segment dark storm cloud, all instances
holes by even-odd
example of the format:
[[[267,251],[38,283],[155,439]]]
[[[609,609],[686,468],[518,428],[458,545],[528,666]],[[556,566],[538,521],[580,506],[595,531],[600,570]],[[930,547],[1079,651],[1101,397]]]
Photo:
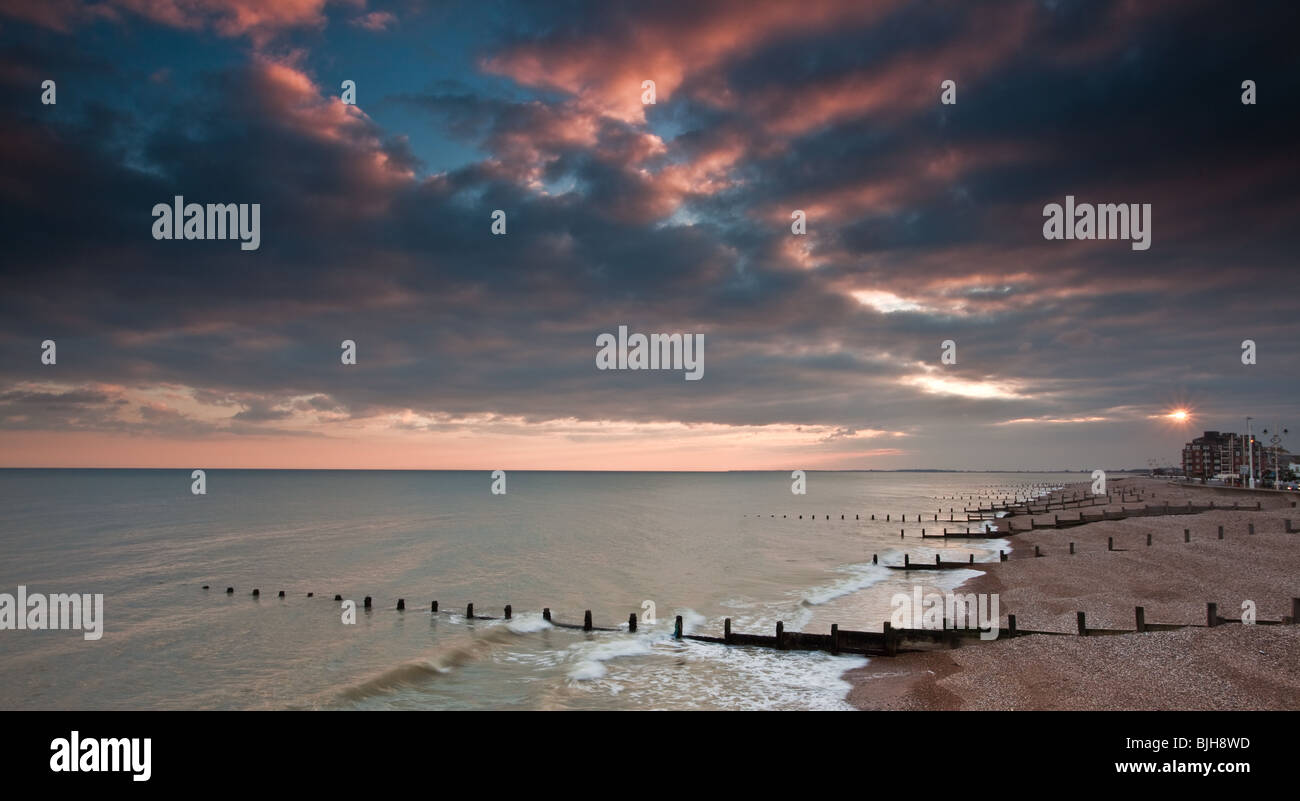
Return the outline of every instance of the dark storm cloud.
[[[1238,342],[1249,335],[1270,343],[1253,390],[1263,405],[1282,406],[1295,396],[1297,305],[1291,288],[1300,162],[1292,155],[1298,91],[1286,26],[1202,4],[1044,3],[883,5],[872,15],[838,3],[812,4],[809,21],[787,31],[781,19],[739,25],[733,39],[713,11],[682,3],[650,11],[614,4],[581,5],[548,25],[525,13],[521,33],[495,42],[480,65],[534,93],[488,93],[463,80],[394,95],[386,101],[427,110],[429,123],[487,154],[481,162],[432,176],[402,135],[332,101],[313,79],[309,58],[256,49],[233,67],[205,72],[174,90],[154,87],[124,106],[86,91],[100,57],[89,34],[42,35],[21,46],[7,40],[0,63],[0,143],[8,154],[0,187],[0,234],[7,244],[0,309],[0,422],[13,428],[36,425],[26,406],[81,407],[80,426],[124,427],[93,391],[48,389],[39,383],[187,386],[196,402],[229,407],[227,430],[264,431],[303,412],[359,419],[387,412],[743,424],[785,423],[897,430],[1097,414],[1164,401],[1174,388],[1212,394],[1239,371]],[[678,375],[595,371],[595,336],[625,324],[635,331],[703,331],[707,380],[690,385]],[[1044,242],[1041,208],[1069,193],[1083,201],[1152,203],[1153,249],[1135,254],[1125,242]],[[149,209],[179,193],[189,202],[261,203],[262,247],[246,254],[233,242],[154,242]],[[619,98],[625,42],[664,72],[681,68],[671,93],[639,123]],[[1007,397],[950,396],[922,382],[946,338],[959,342],[960,358],[942,377],[1004,387]],[[176,410],[139,405],[138,427],[195,434],[220,429]],[[68,66],[57,113],[39,104],[32,80],[57,62]],[[852,299],[852,291],[883,293],[906,304],[888,314]],[[58,373],[39,369],[41,339],[59,339]],[[937,75],[958,80],[958,105],[939,106]],[[808,209],[810,237],[790,236],[789,212]],[[1238,102],[1242,78],[1260,82],[1261,105]],[[681,61],[652,61],[662,51],[681,28]],[[358,342],[358,365],[340,368],[341,340]],[[508,212],[508,236],[489,235],[492,210]]]

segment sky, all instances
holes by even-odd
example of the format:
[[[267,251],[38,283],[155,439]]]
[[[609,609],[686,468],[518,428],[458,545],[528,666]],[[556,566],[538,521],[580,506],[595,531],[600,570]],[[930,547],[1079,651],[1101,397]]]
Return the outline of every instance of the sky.
[[[1300,213],[1295,12],[1287,3],[997,1],[993,2],[399,2],[304,0],[0,0],[0,466],[454,469],[1111,469],[1177,463],[1182,443],[1204,431],[1298,425],[1300,304],[1295,286]],[[260,204],[260,247],[244,251],[236,240],[154,239],[154,207],[179,195],[188,202]],[[623,326],[633,333],[703,335],[703,377],[686,381],[683,370],[599,370],[597,338]],[[1045,207],[1081,203],[1150,204],[1149,249],[1121,240],[1044,238]],[[356,364],[343,364],[342,341],[355,342]],[[342,102],[343,81],[355,82],[355,105]],[[42,102],[45,80],[55,81],[55,103]]]

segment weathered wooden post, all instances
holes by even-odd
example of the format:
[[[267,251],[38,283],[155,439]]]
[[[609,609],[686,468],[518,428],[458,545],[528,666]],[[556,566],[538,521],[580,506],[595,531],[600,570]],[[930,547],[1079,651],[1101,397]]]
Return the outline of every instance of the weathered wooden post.
[[[941,559],[940,554],[936,554],[935,557],[935,563],[936,567],[941,566]]]
[[[466,618],[470,619],[474,618],[474,607],[473,603],[468,603],[466,611]]]
[[[584,620],[583,631],[590,631],[593,629],[592,618],[592,614],[590,610],[585,610],[584,615]]]
[[[226,594],[233,594],[234,590],[233,591],[233,587],[228,587],[226,590]]]
[[[370,609],[372,606],[372,600],[370,596],[365,596],[363,603],[365,609]]]
[[[730,643],[731,639],[732,627],[730,618],[726,618],[724,621],[724,642]]]
[[[877,565],[878,563],[878,554],[873,554],[872,561],[873,565]]]
[[[1291,620],[1292,624],[1300,624],[1300,598],[1292,597],[1292,618]]]
[[[548,622],[552,620],[550,608],[543,608],[543,619]]]
[[[1151,547],[1152,543],[1152,535],[1149,531],[1146,536],[1146,545]]]
[[[1113,543],[1113,535],[1112,537],[1108,537],[1108,551],[1112,551],[1114,550]]]
[[[999,550],[1000,562],[1007,562],[1007,556],[1004,550]]]
[[[1075,553],[1075,543],[1070,541],[1069,546],[1069,553],[1072,555],[1076,554]]]
[[[1253,522],[1248,523],[1248,535],[1255,535],[1255,526]]]
[[[1224,527],[1219,524],[1217,533],[1220,540],[1224,539]]]
[[[906,554],[905,555],[904,566],[909,568],[910,564],[910,555]]]
[[[1294,533],[1292,527],[1292,519],[1285,519],[1285,533]]]
[[[776,633],[775,637],[776,641],[776,646],[778,650],[784,649],[783,635],[784,631],[783,626],[783,621],[777,621],[776,626]]]
[[[629,633],[635,633],[637,630],[637,617],[636,613],[629,613],[628,626]]]
[[[1190,530],[1186,528],[1184,530],[1185,543],[1190,543]]]
[[[1008,636],[1014,638],[1016,635],[1016,615],[1012,614],[1008,614]]]
[[[883,633],[885,652],[888,656],[893,656],[897,653],[896,641],[892,629],[891,623],[887,621],[883,625]]]
[[[512,605],[508,604],[504,608],[504,619],[508,620],[512,619]]]
[[[970,564],[974,564],[974,554],[972,553],[973,554],[969,554],[969,562]]]
[[[337,594],[334,597],[335,602],[343,600],[341,594]],[[232,591],[228,589],[228,592]]]
[[[1035,552],[1035,557],[1039,557],[1041,556],[1040,547],[1037,545],[1034,546]]]
[[[431,610],[430,608],[431,613],[435,614],[439,611],[438,608],[438,601],[434,599],[431,603]]]
[[[682,622],[683,620],[681,615],[677,615],[675,619],[674,638],[680,640],[682,636]]]
[[[405,604],[404,599],[398,598],[396,607],[397,611],[405,611]]]
[[[277,593],[279,598],[284,598],[285,596],[285,591],[281,590]]]
[[[314,592],[308,592],[307,595],[308,598],[314,597]]]
[[[1144,615],[1144,607],[1138,605],[1135,609],[1136,632],[1142,633],[1146,631]]]
[[[1085,613],[1082,611],[1077,611],[1077,624],[1078,634],[1081,636],[1086,636],[1087,631],[1086,626]]]
[[[1209,602],[1207,605],[1207,626],[1214,627],[1218,625],[1219,619],[1217,613],[1217,603]]]
[[[831,624],[831,650],[832,654],[839,654],[839,629],[838,624]]]

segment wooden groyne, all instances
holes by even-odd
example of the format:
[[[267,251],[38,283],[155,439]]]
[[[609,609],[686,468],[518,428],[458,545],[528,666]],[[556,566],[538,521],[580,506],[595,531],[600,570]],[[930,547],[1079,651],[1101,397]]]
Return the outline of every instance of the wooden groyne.
[[[987,631],[972,627],[957,628],[944,618],[942,628],[895,628],[887,621],[880,632],[841,629],[833,623],[829,634],[784,631],[783,622],[777,621],[773,636],[737,633],[732,631],[730,618],[725,619],[722,637],[682,634],[682,616],[676,616],[673,638],[700,642],[795,651],[825,651],[835,654],[856,654],[870,656],[891,656],[918,648],[908,646],[944,644],[951,648],[958,647],[962,640],[984,639]],[[1175,624],[1146,622],[1144,606],[1134,607],[1135,629],[1106,629],[1087,626],[1085,611],[1076,612],[1077,627],[1074,631],[1031,630],[1018,627],[1017,615],[1008,615],[1005,627],[998,630],[996,639],[1038,635],[1061,636],[1105,636],[1210,627],[1243,621],[1219,616],[1217,603],[1208,602],[1205,624]],[[1300,598],[1292,598],[1292,614],[1279,620],[1256,619],[1252,625],[1295,625],[1300,619]]]
[[[1007,517],[999,519],[996,524],[998,534],[1012,534],[1027,530],[1068,528],[1095,522],[1122,520],[1137,517],[1199,514],[1212,511],[1263,511],[1259,501],[1252,506],[1243,506],[1236,501],[1231,505],[1216,505],[1213,501],[1204,506],[1193,505],[1190,501],[1185,505],[1145,505],[1140,507],[1128,508],[1122,505],[1118,511],[1102,510],[1100,514],[1092,515],[1080,511],[1077,518],[1061,519],[1059,515],[1054,515],[1051,523],[1031,520],[1028,528],[1015,529],[1014,517]]]
[[[945,619],[941,628],[895,628],[885,621],[880,631],[848,630],[833,624],[829,633],[785,632],[783,621],[777,621],[773,635],[732,632],[731,618],[724,619],[722,636],[684,633],[682,616],[675,616],[673,639],[706,643],[796,651],[814,651],[871,656],[892,655],[923,646],[945,645],[953,647],[987,632],[971,626],[958,628]],[[1143,606],[1134,608],[1134,629],[1114,629],[1089,627],[1084,610],[1077,611],[1075,631],[1051,631],[1020,628],[1016,614],[1006,615],[1006,626],[999,631],[998,638],[1035,635],[1068,636],[1102,636],[1216,626],[1244,621],[1219,616],[1217,603],[1207,601],[1205,623],[1147,623]],[[1189,502],[1185,505],[1146,505],[1130,509],[1123,505],[1124,493],[1118,512],[1103,510],[1100,515],[1090,515],[1080,509],[1078,518],[1061,520],[1058,513],[1050,524],[1031,521],[1031,529],[1062,528],[1096,522],[1146,516],[1201,513],[1211,511],[1262,511],[1262,503],[1199,506]],[[999,551],[996,562],[975,562],[975,554],[967,554],[965,560],[945,560],[935,553],[933,563],[924,560],[915,562],[905,553],[900,564],[881,566],[891,570],[951,570],[996,565],[1009,559],[1005,551]],[[541,609],[542,618],[554,627],[593,633],[637,632],[638,614],[630,613],[625,624],[611,627],[594,625],[592,612],[585,609],[582,624],[555,619],[549,607]],[[1008,524],[1007,530],[986,530],[930,534],[921,529],[921,538],[970,537],[993,539],[1017,532],[1010,529],[1011,516],[998,521]],[[513,606],[504,605],[501,617],[476,613],[473,602],[466,604],[463,618],[470,621],[512,620]],[[1294,625],[1300,623],[1300,598],[1292,598],[1291,614],[1278,620],[1254,619],[1253,625]],[[1077,508],[1109,502],[1111,495],[1062,498],[1052,503]],[[428,607],[431,615],[453,615],[433,599]],[[1300,533],[1292,519],[1282,519],[1284,533]],[[398,598],[390,610],[405,614],[406,599]],[[364,596],[363,608],[372,615],[375,611],[372,596]],[[1031,507],[1009,503],[992,511],[1006,512],[1010,509]],[[1117,552],[1114,535],[1107,538],[1106,552]],[[1046,557],[1041,545],[1034,545],[1033,558]],[[1192,542],[1191,528],[1183,528],[1183,543]],[[1248,523],[1247,536],[1256,534],[1256,523]],[[1226,538],[1222,524],[1216,531],[1218,541]],[[1145,546],[1153,546],[1153,534],[1146,532]],[[1075,542],[1069,542],[1069,555],[1078,553]],[[261,603],[260,589],[252,589],[251,595]],[[234,596],[234,587],[226,587],[225,596]],[[287,594],[281,589],[277,596],[283,603]],[[872,556],[873,564],[880,565],[879,554]],[[333,595],[336,603],[344,600],[340,594]]]
[[[891,656],[911,650],[922,644],[957,647],[963,639],[984,639],[985,630],[970,626],[958,628],[945,615],[941,628],[895,628],[886,620],[879,632],[843,629],[833,623],[828,634],[784,631],[784,621],[777,621],[773,636],[733,632],[731,618],[724,619],[722,636],[683,633],[683,616],[675,615],[673,639],[733,646],[758,647],[792,651],[825,651],[834,654],[854,654],[868,656]],[[1240,619],[1226,618],[1218,615],[1218,603],[1208,602],[1205,624],[1166,624],[1146,622],[1144,607],[1135,607],[1135,629],[1101,629],[1087,626],[1085,611],[1076,612],[1077,626],[1075,631],[1032,630],[1019,627],[1017,615],[1007,615],[1006,626],[999,629],[997,638],[1037,635],[1068,636],[1097,636],[1166,631],[1197,627],[1213,627],[1227,623],[1243,623]],[[586,609],[582,625],[554,620],[550,608],[544,608],[541,616],[554,627],[593,633],[636,633],[638,616],[635,612],[630,614],[626,626],[600,627],[592,625],[592,612]],[[1279,620],[1256,619],[1252,625],[1292,625],[1300,621],[1300,598],[1292,598],[1292,614]],[[504,605],[502,617],[476,614],[472,603],[466,606],[465,620],[511,620],[513,614],[512,605]],[[430,614],[451,614],[440,609],[437,600],[430,605]],[[391,611],[405,612],[405,602],[400,597]],[[373,599],[366,595],[363,607],[374,613]]]

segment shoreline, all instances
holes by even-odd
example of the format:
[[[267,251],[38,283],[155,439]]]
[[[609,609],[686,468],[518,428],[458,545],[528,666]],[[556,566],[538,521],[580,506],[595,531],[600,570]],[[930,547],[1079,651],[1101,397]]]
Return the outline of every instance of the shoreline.
[[[1300,519],[1294,494],[1172,484],[1157,479],[1127,478],[1115,481],[1116,486],[1144,492],[1148,504],[1167,500],[1173,506],[1227,494],[1261,501],[1262,511],[1216,510],[1195,515],[1170,515],[1093,522],[1070,528],[1017,531],[1006,562],[992,564],[953,592],[999,595],[999,625],[1005,630],[1007,613],[1017,615],[1018,628],[1074,635],[1033,635],[987,642],[967,641],[958,649],[920,651],[880,658],[842,675],[851,685],[846,701],[859,710],[1053,709],[1300,709],[1300,626],[1248,626],[1233,622],[1205,628],[1207,600],[1218,603],[1221,618],[1240,618],[1242,600],[1254,601],[1258,620],[1279,620],[1291,613],[1290,598],[1300,597],[1300,534],[1284,533],[1284,518]],[[1134,629],[1134,606],[1143,606],[1148,623],[1201,625],[1197,628],[1101,636],[1077,637],[1076,611],[1085,611],[1089,628]],[[1191,543],[1184,542],[1183,529],[1191,530]],[[1042,558],[1033,557],[1034,545],[1041,547]],[[1116,551],[1108,551],[1107,538],[1113,538]],[[1120,502],[1101,507],[1117,511]]]

